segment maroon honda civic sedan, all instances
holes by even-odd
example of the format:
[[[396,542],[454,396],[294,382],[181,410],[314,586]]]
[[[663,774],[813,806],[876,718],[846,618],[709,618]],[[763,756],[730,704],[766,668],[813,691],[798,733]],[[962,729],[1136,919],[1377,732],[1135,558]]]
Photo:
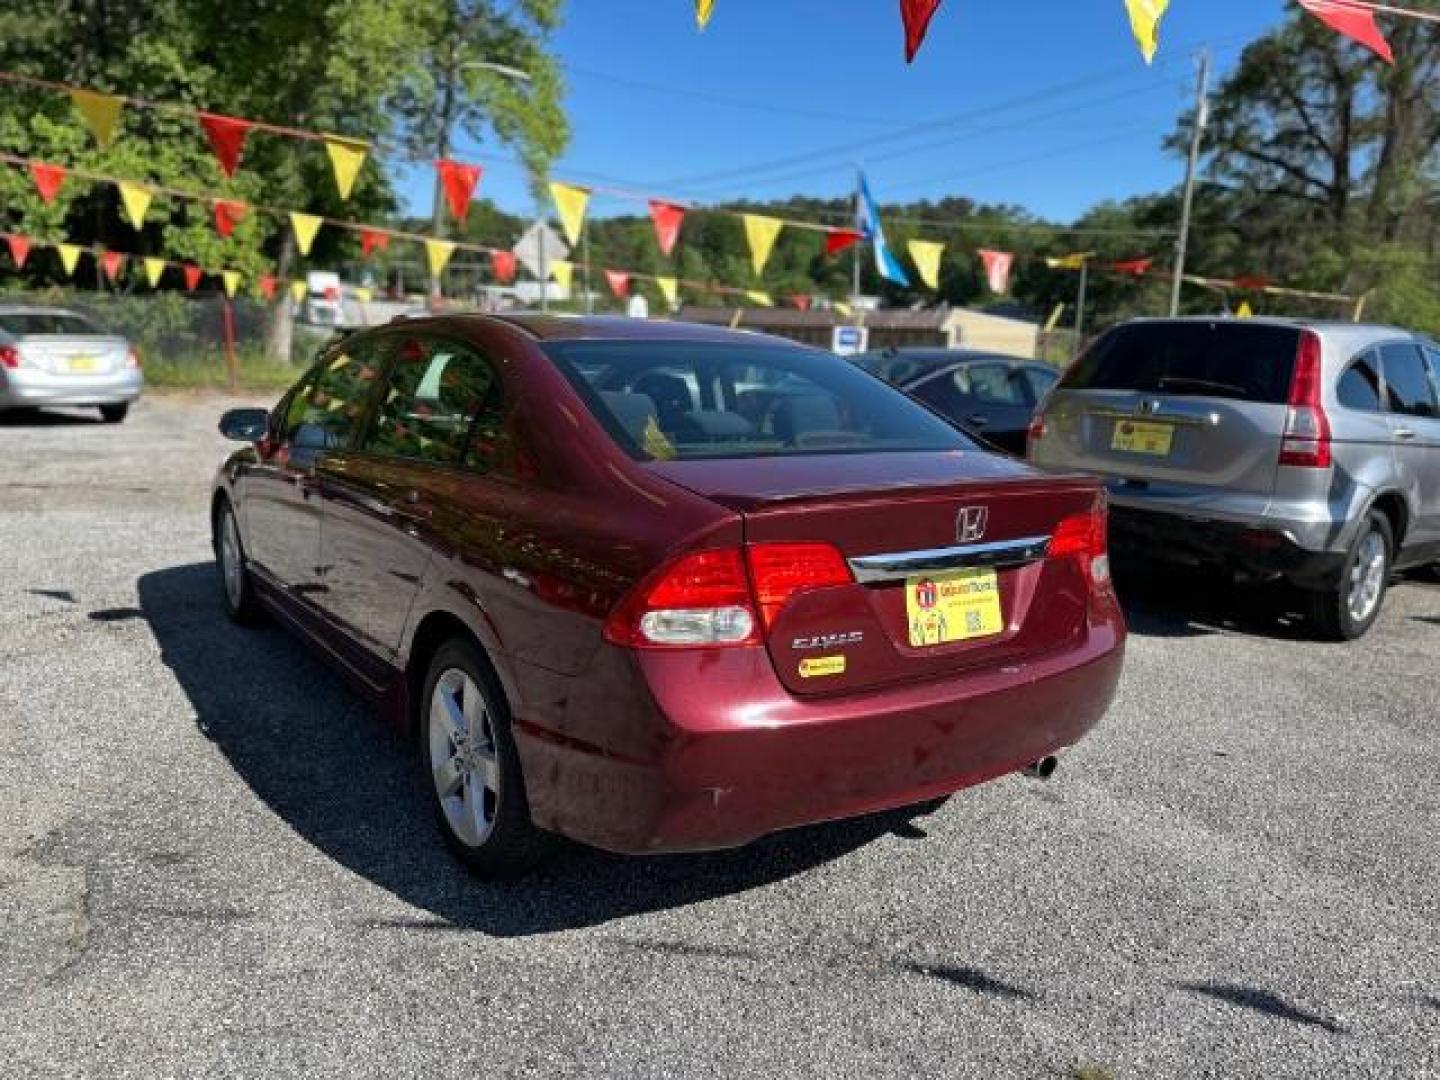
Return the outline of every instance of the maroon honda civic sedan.
[[[557,833],[615,852],[652,852],[736,847],[773,830],[918,803],[1021,769],[1042,774],[1105,713],[1119,678],[1126,630],[1107,572],[1105,496],[1093,478],[1052,476],[983,449],[925,407],[833,355],[772,338],[675,323],[514,315],[434,318],[362,332],[331,346],[274,410],[232,410],[220,430],[246,444],[219,469],[211,513],[224,605],[239,622],[266,612],[307,638],[413,736],[446,842],[479,873],[517,873],[541,859]]]

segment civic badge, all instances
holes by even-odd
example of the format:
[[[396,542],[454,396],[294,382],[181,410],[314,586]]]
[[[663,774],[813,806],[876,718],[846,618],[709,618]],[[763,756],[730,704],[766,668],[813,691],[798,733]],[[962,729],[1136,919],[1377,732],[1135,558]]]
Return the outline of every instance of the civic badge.
[[[966,543],[979,541],[984,537],[988,522],[988,507],[983,506],[963,507],[957,517],[957,538],[959,542]]]

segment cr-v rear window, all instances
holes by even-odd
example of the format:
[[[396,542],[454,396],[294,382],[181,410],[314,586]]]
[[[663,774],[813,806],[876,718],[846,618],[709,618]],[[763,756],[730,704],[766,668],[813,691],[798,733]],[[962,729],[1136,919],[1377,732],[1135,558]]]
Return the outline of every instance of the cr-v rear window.
[[[1126,390],[1175,396],[1201,396],[1280,404],[1287,400],[1300,332],[1297,328],[1229,321],[1136,323],[1118,327],[1101,338],[1067,373],[1062,383],[1069,389]]]

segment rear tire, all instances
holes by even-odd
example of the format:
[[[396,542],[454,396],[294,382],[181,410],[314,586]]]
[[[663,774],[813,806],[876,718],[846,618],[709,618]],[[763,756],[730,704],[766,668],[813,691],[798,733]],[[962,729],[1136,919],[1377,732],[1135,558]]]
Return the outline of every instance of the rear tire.
[[[1318,635],[1327,641],[1349,641],[1359,639],[1373,626],[1382,609],[1394,558],[1394,538],[1389,519],[1382,513],[1372,510],[1367,515],[1345,558],[1340,579],[1335,588],[1311,593],[1311,621]]]
[[[104,423],[115,424],[123,422],[128,414],[129,408],[128,403],[113,403],[99,406],[99,410]]]
[[[214,528],[214,545],[222,602],[230,619],[238,624],[251,625],[261,620],[262,612],[246,563],[243,545],[233,507],[225,499],[215,513]]]
[[[511,732],[511,719],[507,701],[485,657],[472,642],[456,637],[441,644],[430,663],[418,707],[417,726],[420,768],[444,842],[468,870],[484,878],[520,876],[544,862],[556,848],[556,837],[535,827],[530,817],[521,768]]]

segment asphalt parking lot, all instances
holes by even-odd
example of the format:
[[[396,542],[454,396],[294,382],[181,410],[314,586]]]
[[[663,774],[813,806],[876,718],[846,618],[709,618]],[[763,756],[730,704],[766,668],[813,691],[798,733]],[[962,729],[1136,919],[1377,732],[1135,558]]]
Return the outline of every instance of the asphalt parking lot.
[[[1432,1076],[1440,1074],[1440,750],[1440,584],[1399,583],[1375,632],[1355,646],[1318,645],[1256,597],[1174,581],[1127,583],[1133,634],[1122,693],[1107,720],[1046,785],[1014,777],[963,793],[929,816],[893,815],[777,836],[735,853],[645,860],[571,850],[537,879],[492,886],[466,877],[440,848],[405,750],[329,670],[276,628],[242,632],[224,621],[213,582],[205,514],[209,475],[227,447],[213,429],[225,399],[152,395],[118,428],[73,418],[0,418],[0,1075],[12,1076],[559,1075],[1089,1076]]]

